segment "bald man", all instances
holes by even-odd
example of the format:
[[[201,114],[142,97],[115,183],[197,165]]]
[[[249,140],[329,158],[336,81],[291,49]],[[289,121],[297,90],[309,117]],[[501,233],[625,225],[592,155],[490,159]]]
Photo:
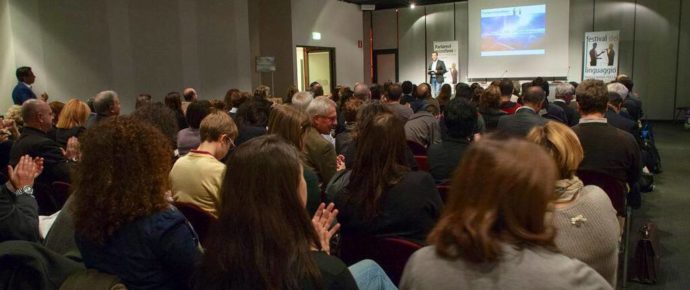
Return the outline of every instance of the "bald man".
[[[186,111],[189,104],[198,100],[198,95],[195,89],[191,88],[186,88],[183,90],[183,94],[184,100],[181,105],[182,105],[181,108],[184,114],[186,115]]]
[[[77,143],[76,138],[68,140],[68,153],[63,153],[63,150],[59,143],[50,138],[47,133],[51,129],[53,115],[52,111],[47,103],[43,101],[35,99],[31,99],[23,102],[21,113],[25,124],[20,137],[14,144],[10,153],[10,165],[15,166],[19,161],[21,156],[26,155],[33,157],[40,157],[44,158],[44,169],[40,175],[36,178],[36,182],[50,186],[55,181],[70,182],[68,160],[76,161],[77,152],[75,150]]]

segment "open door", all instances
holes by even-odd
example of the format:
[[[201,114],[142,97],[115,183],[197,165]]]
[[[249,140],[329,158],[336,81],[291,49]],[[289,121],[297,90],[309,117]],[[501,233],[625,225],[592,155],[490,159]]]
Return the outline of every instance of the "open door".
[[[317,82],[322,85],[325,95],[331,95],[336,86],[335,63],[335,48],[321,47],[298,46],[296,50],[298,81],[298,87],[300,91],[307,90],[312,82]]]

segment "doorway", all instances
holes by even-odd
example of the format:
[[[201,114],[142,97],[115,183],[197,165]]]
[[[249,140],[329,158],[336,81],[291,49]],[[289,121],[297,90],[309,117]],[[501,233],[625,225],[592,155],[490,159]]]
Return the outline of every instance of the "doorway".
[[[388,82],[392,82],[397,83],[399,78],[398,71],[398,54],[397,49],[383,49],[379,50],[373,50],[373,82],[375,83],[382,84]]]
[[[303,91],[308,90],[309,86],[312,82],[319,82],[323,88],[325,95],[331,95],[336,86],[335,61],[335,48],[327,47],[296,46],[296,56],[298,83],[298,90]]]

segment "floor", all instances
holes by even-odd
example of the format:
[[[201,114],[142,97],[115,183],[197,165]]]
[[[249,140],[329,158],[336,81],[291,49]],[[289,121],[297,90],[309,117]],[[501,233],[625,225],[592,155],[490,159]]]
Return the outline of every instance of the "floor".
[[[660,250],[661,262],[659,280],[655,285],[647,285],[629,282],[626,289],[690,289],[690,130],[685,130],[681,123],[655,123],[653,127],[656,139],[656,144],[662,159],[663,173],[656,175],[655,179],[656,189],[652,192],[643,194],[643,204],[641,208],[633,212],[634,219],[631,233],[640,228],[643,223],[650,221],[657,225],[660,244]],[[633,237],[630,242],[633,250],[637,239]]]

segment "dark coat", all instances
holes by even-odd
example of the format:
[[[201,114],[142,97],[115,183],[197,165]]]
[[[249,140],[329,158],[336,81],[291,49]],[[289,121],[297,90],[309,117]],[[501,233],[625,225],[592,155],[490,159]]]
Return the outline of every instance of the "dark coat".
[[[578,112],[574,109],[564,102],[554,101],[553,104],[558,106],[562,108],[564,111],[566,115],[568,121],[567,125],[571,127],[577,125],[579,122],[580,116]]]
[[[510,135],[521,137],[525,137],[533,127],[544,125],[547,121],[530,108],[523,107],[517,111],[512,115],[503,116],[499,119],[497,129],[500,131]]]
[[[444,82],[444,75],[447,71],[445,64],[442,60],[438,59],[436,68],[435,73],[434,75],[437,81],[437,82],[442,83]],[[432,69],[433,61],[428,65],[428,70],[431,71]]]
[[[38,208],[36,200],[32,197],[28,195],[15,196],[15,194],[9,191],[5,186],[1,186],[0,191],[0,242],[11,240],[22,240],[34,242],[40,242],[40,237],[38,227]]]
[[[42,173],[36,178],[36,182],[40,182],[49,185],[55,181],[70,182],[70,166],[62,153],[62,149],[61,145],[49,137],[47,133],[31,127],[24,127],[20,137],[14,144],[10,153],[10,165],[15,166],[19,161],[20,157],[27,154],[33,157],[42,157],[44,160],[44,168]]]

